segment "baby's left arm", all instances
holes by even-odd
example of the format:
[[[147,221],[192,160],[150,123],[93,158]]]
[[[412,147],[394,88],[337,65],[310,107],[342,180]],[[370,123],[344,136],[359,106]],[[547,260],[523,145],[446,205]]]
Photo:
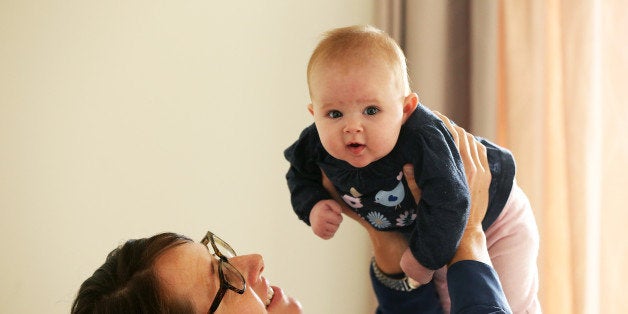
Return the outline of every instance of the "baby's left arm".
[[[412,254],[407,257],[412,257],[423,266],[433,271],[447,264],[454,255],[461,237],[468,218],[470,202],[470,197],[462,162],[453,138],[442,123],[422,127],[419,146],[420,156],[414,164],[416,184],[422,189],[421,199],[418,206],[418,216],[408,244]]]

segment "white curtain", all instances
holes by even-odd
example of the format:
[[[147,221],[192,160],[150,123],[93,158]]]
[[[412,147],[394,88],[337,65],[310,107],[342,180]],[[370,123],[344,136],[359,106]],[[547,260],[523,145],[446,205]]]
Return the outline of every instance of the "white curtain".
[[[490,138],[513,151],[518,165],[517,179],[530,198],[540,230],[541,244],[539,260],[541,305],[545,313],[628,313],[623,287],[628,280],[628,243],[622,230],[628,218],[628,212],[624,208],[628,200],[625,189],[628,185],[628,139],[623,126],[628,120],[628,29],[628,2],[619,0],[592,0],[570,1],[548,0],[510,1],[478,1],[400,0],[396,1],[380,1],[378,5],[401,12],[379,16],[379,26],[396,25],[384,19],[399,16],[404,18],[395,33],[403,44],[407,55],[414,88],[428,106],[443,111],[476,134]]]

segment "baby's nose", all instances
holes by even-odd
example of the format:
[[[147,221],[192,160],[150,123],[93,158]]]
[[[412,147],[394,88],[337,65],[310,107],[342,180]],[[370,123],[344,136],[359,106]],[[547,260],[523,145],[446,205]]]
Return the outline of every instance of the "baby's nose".
[[[345,119],[346,123],[344,130],[345,133],[355,133],[362,132],[363,128],[360,119],[354,118]]]

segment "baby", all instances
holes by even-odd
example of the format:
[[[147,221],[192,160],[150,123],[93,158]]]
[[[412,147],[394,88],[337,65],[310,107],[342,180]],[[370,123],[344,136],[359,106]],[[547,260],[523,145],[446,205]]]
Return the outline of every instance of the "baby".
[[[399,263],[405,274],[423,285],[431,280],[435,271],[447,264],[454,255],[469,214],[469,193],[461,160],[452,137],[441,120],[418,102],[418,95],[410,90],[405,57],[397,43],[385,33],[371,26],[353,26],[331,30],[316,47],[308,64],[307,75],[311,104],[307,107],[315,120],[284,153],[291,166],[286,176],[291,194],[292,205],[299,218],[312,227],[314,233],[324,239],[332,238],[342,221],[341,207],[322,185],[322,172],[328,177],[346,204],[378,230],[392,230],[402,233],[408,240],[409,246]],[[515,164],[511,153],[484,139],[478,139],[486,146],[492,175],[488,210],[483,222],[490,254],[513,311],[540,311],[537,298],[538,282],[536,259],[538,248],[538,232],[527,198],[515,183]],[[405,163],[414,166],[416,184],[423,190],[418,205],[410,192],[402,170]],[[448,296],[441,294],[441,300],[447,310]],[[446,288],[438,290],[446,295]],[[447,282],[436,282],[443,287]]]

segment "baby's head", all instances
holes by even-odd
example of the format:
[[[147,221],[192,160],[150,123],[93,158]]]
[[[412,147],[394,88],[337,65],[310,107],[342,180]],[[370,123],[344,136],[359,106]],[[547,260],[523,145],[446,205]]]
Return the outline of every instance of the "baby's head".
[[[382,62],[391,69],[398,80],[400,85],[403,89],[403,96],[407,96],[410,92],[410,88],[405,55],[397,43],[387,34],[383,31],[369,25],[357,25],[333,29],[325,33],[323,38],[316,47],[310,58],[307,69],[307,77],[308,85],[311,95],[312,91],[311,81],[313,72],[321,67],[327,66],[340,65],[348,69],[352,67],[362,67],[368,61],[377,61]]]
[[[382,31],[370,26],[352,26],[329,31],[316,48],[311,56],[307,71],[308,85],[312,103],[307,107],[313,116],[323,147],[334,157],[345,161],[356,167],[364,167],[390,153],[396,144],[401,126],[417,106],[418,96],[410,91],[406,64],[403,52],[394,40]]]

